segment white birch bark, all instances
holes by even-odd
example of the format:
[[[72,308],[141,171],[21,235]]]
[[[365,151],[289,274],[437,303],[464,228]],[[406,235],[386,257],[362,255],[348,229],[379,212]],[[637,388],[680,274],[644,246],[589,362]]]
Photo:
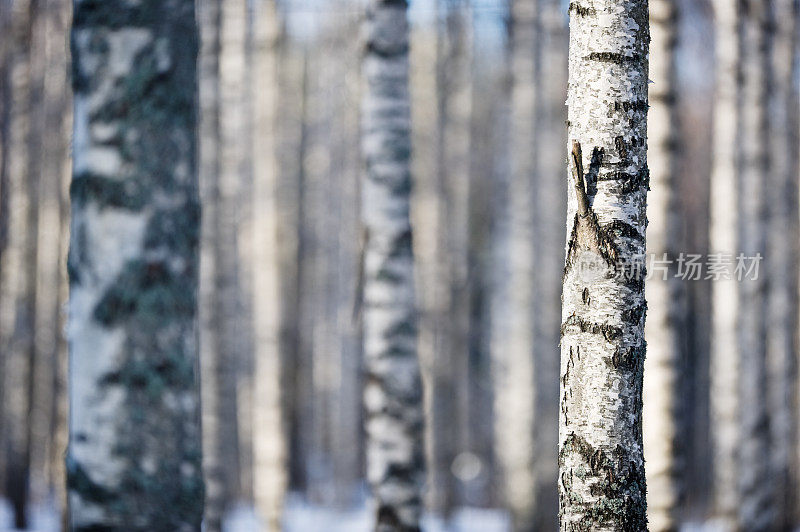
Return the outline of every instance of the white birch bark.
[[[736,230],[738,206],[738,139],[740,123],[740,98],[738,81],[741,68],[741,18],[737,0],[716,0],[714,4],[716,35],[716,80],[713,135],[713,157],[710,190],[710,254],[733,254],[739,245]],[[735,525],[737,508],[736,479],[737,464],[736,447],[739,403],[738,390],[739,363],[737,345],[736,309],[739,305],[739,294],[733,278],[716,280],[712,284],[712,321],[710,367],[710,420],[712,429],[714,513],[724,526],[731,528]]]
[[[277,7],[274,0],[261,0],[253,4],[252,94],[253,100],[253,218],[253,322],[254,344],[253,409],[253,493],[255,505],[265,530],[280,531],[283,500],[287,482],[285,423],[282,408],[283,374],[280,345],[281,291],[279,273],[277,193],[278,175],[276,118],[278,98],[278,52],[280,32]]]
[[[504,292],[508,298],[503,313],[508,320],[499,352],[495,353],[493,372],[495,395],[494,418],[496,446],[503,482],[503,495],[512,514],[515,530],[524,531],[533,530],[537,506],[534,454],[535,412],[535,377],[534,350],[536,323],[535,293],[536,267],[535,225],[536,209],[531,207],[536,201],[535,187],[537,176],[537,141],[538,53],[539,37],[538,20],[540,5],[538,1],[512,0],[510,4],[510,26],[511,128],[510,151],[511,168],[508,187],[507,244],[508,275]]]
[[[197,248],[199,237],[199,206],[195,165],[196,65],[197,46],[194,7],[192,0],[145,1],[132,5],[126,1],[95,2],[80,0],[75,3],[73,22],[73,85],[75,94],[74,163],[71,191],[72,205],[69,324],[70,360],[70,438],[67,462],[70,497],[69,522],[73,529],[108,529],[122,527],[139,530],[200,530],[203,490],[201,463],[196,330]]]
[[[645,477],[641,429],[642,369],[645,355],[644,324],[646,308],[642,278],[614,275],[630,260],[645,252],[646,202],[648,179],[646,151],[646,128],[649,36],[647,2],[640,0],[593,0],[571,3],[568,104],[568,135],[571,146],[567,225],[569,237],[563,287],[561,355],[561,407],[559,441],[560,530],[642,530],[646,528]],[[602,268],[592,273],[586,268],[588,260]]]
[[[769,530],[773,525],[773,485],[770,479],[770,453],[767,389],[765,333],[766,287],[764,274],[755,279],[745,279],[737,283],[740,295],[736,325],[741,373],[739,377],[739,418],[740,436],[737,460],[739,465],[737,476],[739,495],[738,507],[739,527],[744,530]],[[739,241],[738,249],[734,250],[734,261],[741,252],[747,257],[765,256],[766,233],[765,215],[766,203],[766,188],[763,182],[769,171],[768,141],[769,137],[768,104],[770,86],[769,43],[772,20],[772,0],[747,0],[744,5],[746,15],[743,22],[741,126],[740,151],[741,159],[740,190],[737,226]]]
[[[774,29],[771,59],[773,86],[770,111],[770,167],[767,197],[770,205],[767,248],[769,283],[767,318],[767,360],[768,366],[771,451],[771,478],[776,496],[777,527],[787,530],[791,528],[797,515],[794,501],[798,492],[797,479],[798,458],[795,454],[795,443],[797,435],[797,420],[793,405],[797,404],[796,378],[797,372],[798,268],[799,219],[797,215],[798,197],[798,161],[800,142],[798,135],[798,91],[794,81],[797,73],[796,54],[799,9],[797,0],[775,0]]]
[[[645,331],[648,348],[644,369],[643,433],[648,493],[648,518],[650,531],[677,531],[679,505],[681,492],[678,450],[678,387],[680,376],[682,318],[685,314],[682,308],[681,282],[671,269],[665,280],[663,272],[656,272],[647,280],[646,293],[648,313]],[[649,7],[651,24],[649,109],[648,113],[648,158],[651,190],[648,197],[647,255],[662,261],[665,253],[670,261],[678,258],[679,234],[676,189],[678,153],[678,134],[675,71],[678,18],[677,6],[670,0],[650,0]]]
[[[364,259],[364,346],[366,365],[364,403],[366,408],[367,474],[376,502],[376,531],[418,531],[421,508],[421,487],[423,476],[422,393],[416,347],[417,331],[414,289],[414,267],[409,216],[410,170],[410,101],[408,89],[408,24],[406,18],[407,2],[403,0],[373,0],[369,5],[365,31],[367,40],[363,69],[366,81],[362,110],[362,148],[367,170],[362,192],[363,220],[368,235]]]

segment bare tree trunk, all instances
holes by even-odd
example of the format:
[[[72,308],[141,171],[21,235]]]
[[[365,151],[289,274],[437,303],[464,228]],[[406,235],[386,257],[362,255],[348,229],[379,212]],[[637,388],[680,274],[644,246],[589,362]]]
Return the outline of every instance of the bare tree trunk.
[[[253,157],[253,303],[254,358],[253,397],[253,491],[256,508],[267,530],[280,531],[283,501],[287,482],[285,425],[282,408],[283,370],[281,360],[280,338],[282,305],[279,270],[277,194],[278,178],[277,141],[278,64],[281,30],[275,0],[260,0],[253,5],[253,58],[252,87],[254,126],[252,153]]]
[[[12,505],[16,528],[25,528],[29,490],[30,450],[29,417],[31,404],[30,383],[34,353],[35,287],[36,263],[35,256],[37,208],[36,194],[39,181],[38,154],[31,153],[36,132],[31,116],[33,109],[32,92],[40,74],[32,66],[32,34],[35,18],[35,6],[26,0],[11,5],[8,74],[10,78],[8,89],[8,150],[5,156],[6,185],[2,193],[8,197],[7,238],[0,269],[0,347],[4,354],[4,367],[2,389],[2,401],[5,417],[3,425],[2,440],[6,468],[5,493]],[[31,162],[37,163],[29,169]]]
[[[558,526],[558,436],[559,394],[559,342],[561,290],[560,281],[563,271],[566,230],[562,220],[567,191],[563,185],[563,147],[566,141],[566,128],[567,110],[565,104],[568,68],[567,63],[569,36],[560,0],[542,0],[540,22],[541,40],[539,116],[540,127],[538,180],[536,186],[536,239],[538,251],[536,257],[537,323],[535,348],[536,426],[543,428],[536,430],[534,443],[538,506],[535,529],[541,531],[556,530]]]
[[[537,103],[539,88],[538,69],[540,5],[538,1],[512,0],[510,4],[510,26],[511,129],[510,150],[511,169],[507,195],[508,223],[508,275],[503,292],[507,298],[504,314],[508,321],[502,343],[494,357],[495,417],[495,435],[506,503],[512,512],[514,529],[520,531],[534,531],[537,511],[534,429],[536,418],[535,353],[536,327],[536,209],[530,207],[536,203],[537,162]]]
[[[240,179],[237,165],[239,151],[231,155],[230,145],[223,165],[223,131],[227,131],[227,142],[238,143],[240,117],[223,119],[223,105],[229,114],[228,103],[236,110],[242,103],[238,97],[241,79],[235,76],[238,71],[241,75],[244,34],[240,34],[245,14],[243,4],[227,3],[229,11],[224,14],[220,0],[205,0],[199,3],[202,36],[200,92],[201,117],[200,128],[200,179],[204,210],[202,233],[200,299],[200,336],[202,387],[204,469],[206,484],[205,524],[211,532],[220,531],[224,512],[235,496],[238,442],[235,380],[236,376],[234,341],[238,307],[236,299],[236,232],[235,221],[237,200],[235,188]],[[229,77],[226,92],[223,88],[223,67]],[[226,19],[229,27],[223,36],[223,23]],[[229,71],[232,62],[235,70]]]
[[[671,272],[656,272],[648,279],[646,289],[648,313],[645,331],[648,347],[644,376],[643,432],[648,491],[648,517],[650,530],[667,532],[678,530],[678,514],[681,493],[678,448],[679,425],[678,418],[679,384],[681,380],[680,362],[682,358],[681,339],[684,315],[681,281]],[[648,128],[648,156],[651,191],[648,196],[647,252],[657,260],[678,260],[679,234],[676,189],[679,134],[677,120],[675,71],[678,19],[677,5],[670,0],[649,0],[651,26],[650,63],[650,78]]]
[[[75,113],[70,270],[70,438],[68,459],[71,528],[82,529],[199,530],[203,506],[196,329],[197,251],[200,230],[195,147],[197,38],[193,0],[146,1],[133,5],[126,1],[108,0],[101,4],[85,0],[75,2],[72,39],[74,67]]]
[[[645,476],[641,432],[642,371],[645,356],[644,323],[646,309],[643,278],[630,268],[636,257],[644,254],[648,176],[646,153],[648,47],[649,37],[647,1],[640,0],[595,0],[571,4],[568,105],[569,138],[571,143],[567,226],[570,231],[563,285],[561,356],[561,409],[559,442],[561,530],[644,530],[646,526]]]
[[[767,389],[765,331],[766,289],[765,278],[762,273],[757,279],[743,279],[738,285],[740,296],[737,320],[738,345],[741,370],[738,390],[740,401],[740,441],[737,478],[740,498],[738,503],[739,525],[744,530],[769,530],[774,523],[772,484],[770,480],[770,453]],[[769,139],[768,102],[770,87],[769,49],[772,18],[772,0],[747,0],[743,34],[741,124],[741,165],[738,227],[739,248],[734,250],[736,262],[740,252],[747,258],[765,254],[766,234],[765,214],[766,204],[765,176],[769,175]]]
[[[421,511],[421,488],[424,475],[422,393],[417,355],[417,321],[414,290],[414,267],[409,210],[411,180],[410,169],[410,101],[408,89],[408,27],[405,0],[373,0],[368,7],[366,56],[363,65],[366,83],[362,109],[362,144],[367,173],[362,192],[364,225],[368,235],[364,259],[364,345],[366,368],[364,403],[366,408],[367,474],[377,505],[375,530],[383,532],[418,531]]]
[[[736,230],[739,192],[738,181],[739,168],[738,153],[741,116],[739,82],[741,67],[741,17],[737,0],[719,0],[715,3],[716,45],[716,93],[715,98],[713,156],[710,191],[710,255],[733,254],[739,245]],[[734,528],[738,501],[736,489],[738,414],[739,409],[738,384],[740,370],[738,357],[736,312],[739,305],[739,295],[736,283],[732,276],[728,279],[715,280],[712,284],[712,324],[710,366],[710,403],[713,446],[713,481],[715,514],[727,528]]]
[[[797,403],[797,373],[798,277],[798,244],[800,233],[797,211],[798,203],[798,160],[800,144],[798,133],[798,91],[795,85],[797,71],[796,54],[799,9],[797,0],[775,0],[775,29],[771,60],[774,83],[769,112],[770,122],[770,167],[767,197],[770,208],[767,249],[769,280],[767,319],[767,362],[768,366],[771,451],[771,482],[776,495],[777,528],[790,530],[797,514],[795,503],[797,492],[798,458],[795,454],[795,443],[797,436],[797,420],[794,408]]]

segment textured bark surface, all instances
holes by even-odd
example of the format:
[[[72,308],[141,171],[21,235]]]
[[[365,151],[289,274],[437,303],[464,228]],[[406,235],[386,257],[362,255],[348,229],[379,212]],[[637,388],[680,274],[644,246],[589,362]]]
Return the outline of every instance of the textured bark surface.
[[[740,432],[737,462],[742,465],[737,472],[739,499],[738,503],[739,527],[747,531],[768,530],[774,526],[773,499],[774,495],[770,472],[770,436],[768,412],[765,336],[766,278],[762,272],[757,278],[738,281],[739,301],[736,324],[740,365],[738,392],[739,396],[739,422]],[[732,251],[735,257],[742,253],[747,257],[765,256],[766,230],[765,221],[766,197],[765,176],[769,175],[769,136],[768,105],[771,71],[769,64],[769,50],[772,20],[772,0],[747,0],[742,4],[744,11],[742,51],[742,79],[739,200],[737,225],[738,237],[738,248]]]
[[[366,164],[366,178],[363,184],[363,220],[368,235],[364,259],[364,344],[366,367],[364,402],[366,408],[367,476],[376,500],[376,530],[386,532],[419,530],[423,473],[422,417],[422,393],[416,348],[417,330],[414,290],[414,271],[409,213],[410,173],[410,101],[408,89],[408,29],[405,0],[374,0],[369,5],[366,26],[367,44],[363,67],[366,83],[362,111],[362,146]]]
[[[718,0],[714,3],[716,34],[716,90],[714,107],[713,156],[710,190],[710,254],[733,254],[738,246],[736,229],[738,206],[738,133],[740,125],[740,98],[738,83],[741,67],[740,51],[741,41],[741,21],[737,0]],[[737,503],[736,482],[737,460],[736,452],[739,400],[737,387],[740,368],[737,354],[736,310],[739,304],[739,293],[733,278],[716,280],[712,284],[712,321],[710,367],[710,408],[713,448],[713,466],[714,514],[728,527],[733,527],[736,520]]]
[[[648,492],[648,510],[649,530],[656,532],[677,530],[680,495],[680,459],[678,455],[678,406],[681,351],[681,332],[685,330],[682,322],[685,311],[681,282],[670,269],[666,279],[660,271],[648,279],[646,287],[648,310],[645,332],[648,347],[644,370],[643,434]],[[651,191],[648,196],[647,252],[660,261],[666,253],[669,260],[676,260],[679,252],[679,233],[676,191],[679,134],[677,121],[675,68],[678,21],[677,5],[672,0],[649,0],[651,38],[650,53],[648,135],[648,159]]]
[[[67,461],[71,526],[75,531],[126,527],[132,530],[199,530],[203,504],[195,318],[198,268],[199,210],[195,156],[197,31],[192,0],[144,1],[139,2],[80,0],[75,3],[72,38],[75,108],[71,243],[69,256],[70,437]]]
[[[571,147],[567,225],[570,233],[563,285],[561,356],[561,403],[559,445],[560,530],[642,530],[646,528],[645,476],[641,433],[642,371],[645,353],[644,324],[646,308],[642,278],[617,275],[626,261],[644,253],[648,175],[646,159],[646,129],[649,31],[647,2],[642,0],[584,0],[570,5],[570,35],[568,105],[568,135]],[[589,272],[587,262],[595,264],[599,269]]]
[[[534,530],[537,510],[535,449],[534,440],[536,416],[535,386],[536,294],[537,264],[535,224],[537,209],[530,207],[536,203],[537,157],[537,99],[539,88],[538,68],[539,36],[538,19],[541,6],[538,1],[516,0],[510,3],[511,17],[509,26],[511,99],[510,126],[510,172],[508,185],[506,222],[500,225],[507,232],[502,235],[504,259],[509,261],[501,292],[507,298],[502,311],[503,331],[495,330],[502,338],[496,338],[492,372],[495,391],[494,418],[496,449],[501,468],[503,496],[511,512],[515,530],[523,531]]]
[[[773,74],[773,87],[769,112],[770,122],[770,167],[767,195],[769,209],[767,250],[769,282],[767,318],[767,360],[768,366],[771,451],[771,480],[776,496],[777,527],[787,530],[791,528],[797,515],[795,504],[797,492],[797,460],[795,444],[797,433],[796,403],[798,300],[798,248],[797,243],[800,239],[797,211],[798,201],[798,161],[800,142],[798,135],[798,91],[794,82],[797,73],[796,54],[799,9],[797,0],[775,0],[774,27],[771,66]]]

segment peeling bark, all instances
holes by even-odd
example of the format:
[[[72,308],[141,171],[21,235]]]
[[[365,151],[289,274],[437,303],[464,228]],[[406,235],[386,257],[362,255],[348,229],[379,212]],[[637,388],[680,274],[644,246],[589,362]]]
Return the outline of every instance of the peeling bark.
[[[376,503],[376,530],[383,532],[418,531],[421,508],[421,487],[423,478],[422,411],[422,393],[416,348],[417,332],[414,287],[414,264],[409,216],[410,176],[410,101],[408,89],[408,24],[406,18],[406,0],[373,0],[369,5],[366,26],[367,43],[363,66],[366,83],[362,109],[362,145],[366,168],[362,194],[364,223],[367,235],[364,263],[364,346],[366,365],[364,400],[366,411],[365,427],[367,439],[367,475]]]
[[[71,528],[77,530],[124,528],[135,530],[199,530],[203,505],[195,317],[198,268],[199,210],[195,156],[197,30],[193,0],[143,1],[133,4],[124,0],[78,0],[74,6],[72,38],[75,107],[71,242],[69,258],[70,436],[67,462]]]
[[[568,134],[571,146],[569,186],[567,259],[563,278],[561,356],[561,403],[559,445],[560,530],[643,530],[647,526],[641,420],[642,408],[642,369],[645,355],[644,318],[646,308],[642,278],[618,276],[624,264],[645,252],[647,183],[646,128],[649,35],[647,2],[642,0],[596,0],[571,3],[568,105]],[[594,261],[599,269],[587,273],[586,260]]]

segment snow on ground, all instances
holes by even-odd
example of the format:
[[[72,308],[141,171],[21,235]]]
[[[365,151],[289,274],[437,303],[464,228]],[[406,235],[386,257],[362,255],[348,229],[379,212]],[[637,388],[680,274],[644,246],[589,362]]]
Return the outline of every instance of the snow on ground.
[[[338,510],[312,505],[296,494],[289,497],[286,508],[284,532],[371,532],[371,514],[365,504],[346,510]],[[504,511],[495,509],[461,508],[454,514],[450,528],[446,527],[441,519],[427,514],[423,519],[422,528],[424,532],[511,532],[508,514]],[[33,506],[31,513],[31,527],[28,531],[37,532],[60,532],[60,517],[54,503]],[[252,508],[242,505],[229,512],[224,525],[224,532],[255,532],[259,530],[257,517]],[[723,532],[724,528],[714,521],[685,523],[682,527],[681,532]],[[11,508],[7,501],[0,499],[0,532],[14,532]]]
[[[60,516],[54,501],[48,504],[39,504],[32,507],[30,513],[30,527],[28,530],[34,532],[60,532]],[[0,498],[0,532],[11,532],[16,530],[13,526],[13,511],[8,501]]]
[[[372,532],[372,515],[365,504],[346,510],[328,508],[312,505],[295,494],[288,499],[284,517],[284,532]],[[450,528],[445,527],[442,519],[429,515],[424,517],[422,527],[425,532],[510,532],[510,527],[506,512],[499,510],[491,510],[471,508],[464,508],[457,511],[454,516]],[[257,530],[258,519],[252,509],[241,505],[227,516],[224,527],[224,532],[251,532]]]

